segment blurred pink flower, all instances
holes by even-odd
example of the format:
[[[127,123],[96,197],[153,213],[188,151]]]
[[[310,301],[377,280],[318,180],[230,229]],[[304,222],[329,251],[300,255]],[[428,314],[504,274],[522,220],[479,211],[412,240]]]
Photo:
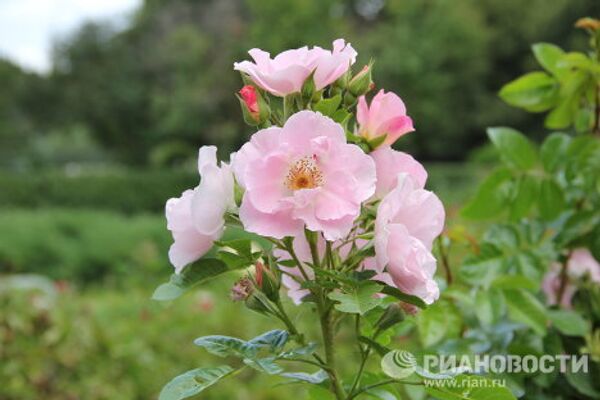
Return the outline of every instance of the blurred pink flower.
[[[407,173],[412,177],[417,188],[422,189],[424,188],[428,175],[424,167],[410,155],[406,153],[394,150],[390,147],[386,146],[378,149],[369,154],[374,159],[376,167],[377,179],[376,189],[374,197],[378,200],[382,198],[395,188],[398,182],[398,175],[401,173]]]
[[[600,265],[587,248],[578,248],[573,250],[570,257],[567,262],[567,280],[560,303],[561,308],[572,309],[572,299],[577,291],[576,281],[587,276],[593,282],[600,283]],[[555,306],[558,302],[558,296],[561,284],[561,265],[558,263],[553,263],[544,278],[542,284],[542,289],[546,296],[547,303]]]
[[[405,293],[416,295],[429,304],[436,300],[439,296],[439,290],[436,283],[433,279],[436,267],[436,261],[431,252],[433,241],[442,231],[444,225],[445,213],[443,206],[439,199],[431,192],[421,189],[408,174],[403,173],[398,176],[397,187],[384,197],[378,209],[375,231],[375,245],[377,264],[380,269],[385,267],[396,286]]]
[[[357,121],[359,125],[359,134],[367,139],[371,140],[383,135],[387,135],[383,145],[391,145],[401,136],[414,130],[412,119],[406,115],[406,108],[401,98],[392,92],[385,93],[384,90],[380,90],[372,100],[368,107],[365,96],[359,97],[357,109]]]
[[[279,54],[272,60],[269,53],[259,49],[253,49],[248,52],[255,62],[245,61],[234,63],[234,69],[248,74],[255,84],[274,95],[282,97],[294,93],[300,92],[306,79],[314,72],[314,79],[317,90],[321,89],[336,80],[347,71],[356,60],[356,53],[350,44],[346,44],[342,38],[333,42],[333,51],[326,50],[319,47],[312,48],[304,47],[285,51]]]
[[[224,215],[227,210],[234,207],[234,185],[233,176],[230,168],[226,163],[218,168],[216,157],[216,146],[205,146],[200,149],[199,154],[198,166],[201,177],[201,182],[194,190],[185,190],[179,198],[172,198],[167,201],[166,208],[167,228],[171,231],[174,241],[169,250],[169,258],[175,269],[176,273],[180,273],[186,265],[200,258],[212,247],[214,241],[221,237],[224,227]]]
[[[357,146],[346,142],[344,129],[332,120],[312,111],[302,111],[291,116],[283,127],[273,127],[261,130],[252,136],[251,140],[242,147],[233,160],[233,167],[237,180],[246,190],[240,210],[240,218],[246,230],[260,235],[280,238],[301,234],[305,225],[311,231],[323,232],[326,239],[333,241],[342,238],[348,234],[355,219],[359,216],[362,202],[371,197],[375,189],[375,166],[373,160]]]

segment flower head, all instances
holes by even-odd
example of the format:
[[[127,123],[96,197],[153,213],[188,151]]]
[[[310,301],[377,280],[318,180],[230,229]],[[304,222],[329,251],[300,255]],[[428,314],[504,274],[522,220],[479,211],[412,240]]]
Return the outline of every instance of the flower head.
[[[356,145],[348,144],[342,127],[330,119],[312,111],[302,111],[291,116],[282,128],[273,127],[262,130],[253,135],[250,141],[243,146],[234,158],[233,167],[237,180],[246,190],[240,208],[240,218],[246,230],[262,235],[280,238],[301,234],[305,225],[309,230],[322,232],[327,240],[336,240],[345,236],[360,213],[361,204],[373,194],[375,189],[375,166],[373,160]]]
[[[444,224],[445,214],[443,206],[439,199],[431,192],[419,188],[408,174],[399,174],[397,187],[384,197],[378,209],[375,232],[375,245],[378,268],[385,268],[396,286],[402,291],[419,297],[429,304],[436,300],[440,294],[436,283],[433,279],[436,267],[436,261],[431,252],[433,240],[441,233]]]
[[[398,182],[398,175],[401,173],[406,173],[411,176],[416,187],[420,189],[424,188],[427,178],[427,172],[424,167],[409,154],[395,150],[388,146],[377,149],[369,154],[376,164],[377,182],[374,198],[381,199],[395,188]]]
[[[272,58],[269,53],[259,49],[253,49],[248,52],[255,62],[245,61],[234,63],[234,69],[248,74],[255,84],[274,95],[282,97],[294,93],[300,92],[304,83],[313,72],[316,89],[319,90],[332,83],[345,73],[355,61],[356,53],[350,44],[346,44],[343,39],[334,40],[332,52],[318,47],[311,48],[305,47],[285,51]]]
[[[217,167],[216,152],[216,146],[203,146],[199,152],[198,168],[201,176],[201,182],[194,190],[187,190],[178,198],[169,199],[166,204],[167,228],[171,231],[174,241],[169,250],[169,258],[178,274],[188,264],[200,258],[212,247],[214,241],[221,237],[224,227],[224,215],[227,210],[235,207],[233,196],[234,186],[233,176],[230,167],[224,163],[221,167]]]
[[[412,119],[406,115],[406,108],[403,101],[395,94],[391,92],[386,93],[382,89],[372,100],[369,107],[364,96],[359,97],[357,109],[357,121],[359,125],[359,134],[370,141],[387,134],[384,144],[389,145],[393,144],[399,137],[414,130]]]

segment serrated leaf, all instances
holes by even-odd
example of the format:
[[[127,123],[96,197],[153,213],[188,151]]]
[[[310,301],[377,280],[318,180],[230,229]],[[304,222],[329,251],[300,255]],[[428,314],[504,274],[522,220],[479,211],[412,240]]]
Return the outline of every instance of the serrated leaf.
[[[439,301],[417,314],[417,326],[420,340],[424,347],[429,347],[436,344],[445,338],[457,338],[460,332],[462,323],[461,317],[457,309],[452,303],[445,301]]]
[[[331,98],[327,99],[321,99],[318,103],[314,105],[313,110],[319,112],[324,115],[330,117],[334,115],[338,108],[342,100],[341,95],[338,94]]]
[[[521,133],[511,128],[503,127],[492,127],[487,130],[488,136],[500,153],[502,158],[508,166],[521,170],[528,170],[534,167],[537,161],[537,151],[532,143]]]
[[[514,188],[515,192],[514,196],[510,205],[510,217],[514,220],[518,220],[527,216],[529,211],[537,198],[538,194],[538,182],[534,177],[527,175],[522,175],[517,182]]]
[[[563,133],[553,133],[544,140],[540,150],[540,157],[545,170],[552,173],[555,172],[560,164],[565,162],[565,158],[567,150],[572,139],[567,135]]]
[[[544,179],[541,184],[538,203],[538,207],[542,218],[546,220],[552,220],[559,216],[565,207],[565,203],[563,191],[553,178]]]
[[[370,310],[376,307],[381,303],[382,299],[376,296],[381,291],[382,286],[372,282],[362,282],[349,288],[348,288],[346,292],[333,292],[328,295],[329,298],[339,303],[334,306],[339,311],[347,313],[353,313],[363,315]]]
[[[221,367],[201,368],[195,369],[178,376],[165,385],[159,396],[159,400],[179,400],[195,396],[235,371],[234,369],[228,366],[219,366]]]
[[[460,213],[466,218],[480,220],[494,217],[501,213],[506,208],[506,188],[511,186],[512,173],[506,169],[498,169],[491,174],[480,186],[475,196],[463,209]]]
[[[509,314],[514,321],[523,323],[529,326],[538,334],[542,336],[546,335],[546,328],[547,318],[546,309],[534,295],[527,291],[520,289],[515,290],[505,290],[504,292],[509,311]]]

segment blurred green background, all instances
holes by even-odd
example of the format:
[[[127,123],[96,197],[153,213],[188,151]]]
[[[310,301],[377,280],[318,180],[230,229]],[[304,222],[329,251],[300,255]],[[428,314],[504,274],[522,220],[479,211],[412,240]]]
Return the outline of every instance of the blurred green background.
[[[255,46],[273,53],[307,44],[328,47],[338,36],[349,40],[360,54],[356,69],[375,58],[374,80],[378,88],[395,91],[404,99],[418,130],[396,144],[427,164],[430,174],[429,187],[439,192],[452,216],[496,155],[486,146],[485,126],[512,125],[535,138],[542,134],[531,127],[542,126],[537,117],[504,105],[495,95],[500,86],[535,65],[528,43],[547,41],[569,48],[584,49],[586,38],[571,29],[577,17],[600,14],[600,2],[589,0],[245,0],[146,0],[124,26],[110,21],[91,21],[54,43],[50,72],[33,74],[7,59],[0,59],[0,400],[57,399],[154,399],[164,383],[180,372],[215,361],[191,344],[195,337],[215,332],[250,337],[272,327],[268,321],[229,301],[228,290],[235,278],[229,276],[196,293],[167,306],[150,301],[151,290],[171,273],[166,254],[170,241],[162,212],[165,200],[196,184],[195,159],[199,145],[217,144],[223,157],[236,150],[252,131],[243,122],[235,94],[242,84],[232,62],[247,58],[246,51]],[[206,392],[205,399],[279,399],[299,388],[280,386],[249,371],[236,382]]]

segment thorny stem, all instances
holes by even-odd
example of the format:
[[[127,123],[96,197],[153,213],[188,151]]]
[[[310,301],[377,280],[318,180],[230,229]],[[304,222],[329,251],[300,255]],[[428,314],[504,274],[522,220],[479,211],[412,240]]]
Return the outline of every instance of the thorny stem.
[[[317,310],[319,314],[324,347],[325,351],[325,360],[326,364],[329,368],[328,374],[331,382],[331,386],[337,400],[346,400],[346,395],[336,369],[335,351],[334,344],[334,334],[331,317],[331,310],[324,310],[322,298],[317,298]]]

